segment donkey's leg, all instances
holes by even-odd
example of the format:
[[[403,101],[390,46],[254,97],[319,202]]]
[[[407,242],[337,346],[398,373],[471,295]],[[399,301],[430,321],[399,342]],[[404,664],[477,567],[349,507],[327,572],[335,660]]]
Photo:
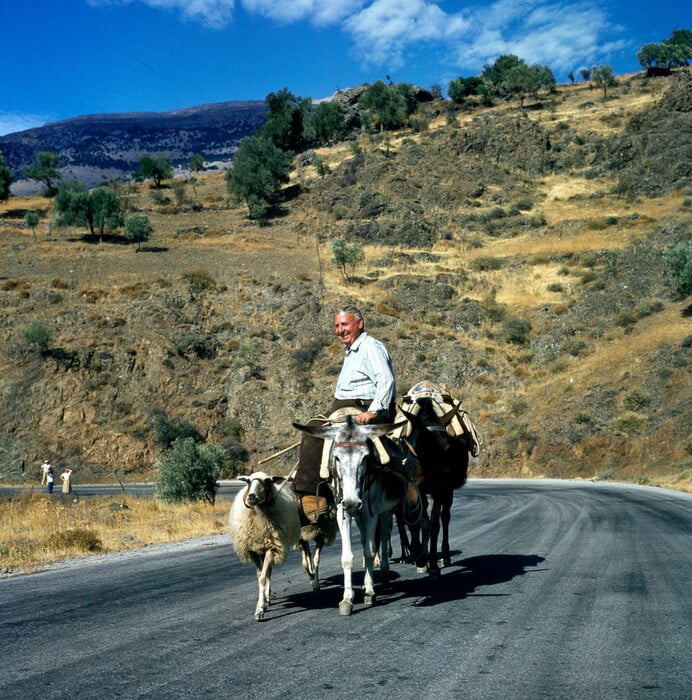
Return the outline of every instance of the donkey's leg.
[[[451,517],[451,509],[454,495],[451,489],[449,493],[445,498],[441,505],[440,514],[440,518],[442,526],[442,531],[441,556],[440,561],[442,567],[451,566],[451,561],[449,539],[449,528]]]
[[[342,555],[341,560],[344,577],[344,595],[342,600],[339,604],[339,614],[345,616],[352,614],[354,594],[352,583],[353,557],[351,542],[351,527],[352,519],[350,515],[344,513],[342,503],[337,506],[337,521],[340,533],[342,544]]]
[[[369,508],[369,504],[364,504],[359,520],[365,570],[364,579],[364,603],[367,607],[375,602],[374,577],[374,560],[379,548],[378,546],[377,527],[379,515],[371,514]],[[388,569],[388,557],[386,561]],[[382,561],[380,565],[382,568]]]
[[[431,497],[429,549],[428,563],[429,567],[429,575],[434,578],[438,578],[440,574],[437,554],[437,545],[440,528],[440,507],[439,499]]]

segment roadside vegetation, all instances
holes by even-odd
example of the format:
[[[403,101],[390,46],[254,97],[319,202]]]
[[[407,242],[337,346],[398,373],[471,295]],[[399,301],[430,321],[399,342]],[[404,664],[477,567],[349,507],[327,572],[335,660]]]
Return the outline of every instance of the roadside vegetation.
[[[0,577],[38,568],[46,564],[74,557],[122,551],[197,537],[224,533],[227,528],[228,502],[213,504],[201,501],[179,504],[168,504],[155,499],[140,499],[127,496],[80,499],[73,495],[54,494],[49,497],[38,492],[22,494],[11,498],[0,498]]]

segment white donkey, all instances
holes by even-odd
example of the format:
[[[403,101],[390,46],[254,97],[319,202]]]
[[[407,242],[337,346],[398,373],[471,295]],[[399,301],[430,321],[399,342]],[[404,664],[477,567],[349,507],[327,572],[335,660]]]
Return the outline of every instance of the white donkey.
[[[342,566],[344,574],[344,596],[339,605],[339,613],[344,616],[352,614],[354,595],[352,576],[354,557],[351,544],[352,519],[356,519],[360,532],[365,566],[364,585],[364,605],[372,605],[375,600],[374,579],[374,561],[376,554],[380,553],[380,568],[383,575],[387,576],[389,572],[389,560],[388,545],[392,524],[392,514],[404,496],[408,480],[401,462],[384,470],[375,459],[372,439],[384,436],[396,426],[389,424],[377,424],[361,425],[354,422],[352,416],[346,416],[344,422],[327,424],[322,426],[305,426],[294,423],[295,427],[319,438],[332,440],[329,462],[331,483],[334,489],[337,506],[337,518],[342,544]]]

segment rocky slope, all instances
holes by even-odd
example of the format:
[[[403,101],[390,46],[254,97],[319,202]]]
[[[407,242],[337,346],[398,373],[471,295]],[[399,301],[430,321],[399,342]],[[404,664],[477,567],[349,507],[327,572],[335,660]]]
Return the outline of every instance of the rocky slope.
[[[675,297],[665,253],[671,245],[689,240],[692,199],[688,76],[669,80],[624,79],[607,102],[584,86],[565,87],[541,109],[522,110],[515,104],[461,110],[451,122],[433,102],[418,117],[427,127],[384,136],[368,136],[318,152],[331,171],[321,176],[306,157],[297,166],[275,219],[259,224],[247,220],[245,208],[229,204],[221,174],[204,175],[188,183],[184,201],[143,186],[126,188],[129,206],[148,213],[157,232],[140,253],[113,238],[100,246],[76,230],[49,230],[47,202],[37,242],[22,225],[23,213],[37,202],[12,198],[0,219],[0,426],[0,479],[34,479],[42,459],[73,467],[81,480],[150,478],[163,441],[172,434],[194,434],[223,445],[238,459],[247,451],[251,465],[298,440],[290,421],[303,421],[323,410],[341,363],[342,350],[331,334],[333,308],[347,300],[362,306],[372,333],[386,342],[394,358],[400,393],[423,377],[443,382],[462,400],[485,438],[486,452],[472,466],[472,476],[520,475],[623,479],[688,488],[692,480],[690,357],[692,333],[688,301]],[[332,264],[330,241],[337,236],[363,243],[367,258],[346,281]],[[42,352],[27,340],[27,331],[35,321],[52,330],[51,345]],[[289,471],[296,454],[290,453],[265,465],[277,473]]]

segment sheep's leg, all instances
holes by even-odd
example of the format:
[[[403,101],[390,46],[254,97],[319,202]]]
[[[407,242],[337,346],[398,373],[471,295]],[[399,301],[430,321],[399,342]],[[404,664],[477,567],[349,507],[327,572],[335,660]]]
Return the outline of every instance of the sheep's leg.
[[[318,591],[320,587],[319,576],[319,567],[322,549],[324,545],[324,538],[319,534],[315,539],[315,549],[313,557],[313,567],[314,577],[312,581],[312,587],[313,591]]]
[[[302,565],[312,585],[313,590],[315,590],[316,568],[313,557],[311,554],[309,541],[300,539],[300,545]]]
[[[254,616],[256,620],[260,621],[264,619],[264,615],[269,606],[271,589],[271,574],[274,561],[274,553],[271,551],[266,551],[264,557],[262,568],[257,567],[257,573],[259,592],[257,605]]]
[[[337,508],[337,521],[341,537],[342,545],[342,557],[341,559],[344,576],[344,595],[342,600],[339,604],[339,614],[345,616],[352,614],[354,594],[352,584],[353,554],[351,544],[351,528],[352,520],[351,516],[344,513],[342,504],[340,503]]]

